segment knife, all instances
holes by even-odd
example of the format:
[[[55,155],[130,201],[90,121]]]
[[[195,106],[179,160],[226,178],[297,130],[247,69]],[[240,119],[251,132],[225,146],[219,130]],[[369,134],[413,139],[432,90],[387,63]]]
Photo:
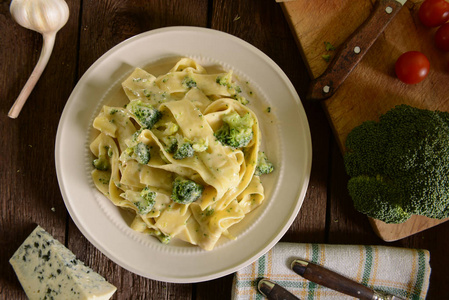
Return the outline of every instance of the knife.
[[[351,296],[364,300],[405,300],[393,295],[381,293],[373,290],[361,284],[320,266],[312,263],[297,259],[292,262],[291,267],[293,271],[308,280],[329,288],[345,294]]]
[[[367,52],[372,45],[383,31],[389,23],[408,0],[378,0],[375,5],[371,14],[342,45],[340,45],[335,57],[322,75],[311,81],[306,98],[310,100],[323,100],[331,97]]]
[[[266,297],[271,300],[300,300],[296,296],[291,293],[284,288],[277,284],[267,279],[263,278],[258,283],[258,289],[260,293]]]

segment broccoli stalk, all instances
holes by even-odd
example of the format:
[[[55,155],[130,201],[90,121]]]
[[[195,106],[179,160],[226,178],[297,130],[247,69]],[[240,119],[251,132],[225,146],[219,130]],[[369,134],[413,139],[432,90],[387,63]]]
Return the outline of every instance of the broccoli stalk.
[[[171,198],[174,202],[182,204],[186,204],[191,203],[197,200],[201,197],[203,190],[203,186],[191,180],[186,179],[179,177],[173,182],[173,186]]]
[[[249,144],[253,137],[253,132],[252,127],[254,124],[254,120],[249,112],[242,117],[237,112],[233,112],[222,117],[223,123],[222,127],[219,130],[215,132],[215,136],[222,144],[227,145],[235,149],[245,147]]]
[[[446,181],[449,176],[449,113],[416,108],[406,105],[399,105],[380,117],[379,122],[368,121],[355,128],[349,133],[345,144],[347,149],[344,158],[345,167],[350,178],[348,184],[349,193],[357,210],[369,216],[387,223],[401,223],[407,220],[413,214],[439,219],[449,217],[449,186]]]

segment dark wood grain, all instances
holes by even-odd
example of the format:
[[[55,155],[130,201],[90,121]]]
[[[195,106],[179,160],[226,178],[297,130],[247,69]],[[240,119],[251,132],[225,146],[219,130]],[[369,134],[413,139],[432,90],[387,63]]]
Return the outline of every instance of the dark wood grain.
[[[81,259],[119,288],[112,299],[230,299],[233,275],[197,284],[175,284],[155,281],[138,276],[118,266],[89,243],[70,219],[59,191],[54,164],[54,145],[58,122],[67,99],[78,81],[90,66],[104,53],[127,38],[152,29],[177,25],[207,27],[226,32],[241,38],[264,52],[277,63],[290,79],[300,95],[304,100],[310,79],[281,8],[274,0],[156,0],[147,1],[133,0],[114,0],[86,1],[67,0],[70,10],[70,20],[58,34],[53,54],[46,69],[18,119],[8,119],[7,113],[35,65],[39,56],[42,40],[39,34],[21,27],[12,20],[9,13],[9,1],[2,1],[0,8],[0,100],[0,199],[1,203],[0,244],[0,299],[27,299],[7,260],[38,223],[64,243]],[[431,253],[432,275],[428,299],[440,299],[448,294],[445,285],[449,280],[449,274],[445,269],[449,261],[445,252],[449,245],[449,222],[394,243],[385,243],[374,234],[365,216],[355,211],[346,189],[347,180],[341,156],[323,110],[318,103],[303,102],[310,126],[313,146],[313,163],[309,186],[301,211],[282,241],[345,244],[380,244],[429,249]]]

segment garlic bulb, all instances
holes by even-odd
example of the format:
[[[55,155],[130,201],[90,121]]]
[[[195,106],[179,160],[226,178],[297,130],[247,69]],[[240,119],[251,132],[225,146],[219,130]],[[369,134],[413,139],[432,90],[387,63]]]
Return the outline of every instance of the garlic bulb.
[[[22,26],[40,33],[43,35],[43,45],[40,57],[38,62],[30,77],[7,115],[12,118],[17,118],[22,108],[46,66],[50,57],[54,44],[57,32],[65,25],[68,20],[69,14],[68,4],[63,0],[12,0],[10,7],[11,14],[16,22]]]
[[[46,33],[58,30],[66,24],[69,16],[69,11],[67,3],[63,0],[12,0],[10,7],[11,14],[17,23],[26,28],[42,33]]]

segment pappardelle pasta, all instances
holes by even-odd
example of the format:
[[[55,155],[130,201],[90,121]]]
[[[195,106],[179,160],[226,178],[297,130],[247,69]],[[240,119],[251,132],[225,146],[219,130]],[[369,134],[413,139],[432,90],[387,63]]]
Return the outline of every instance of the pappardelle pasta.
[[[130,228],[155,236],[163,243],[168,243],[171,238],[177,238],[207,250],[212,250],[221,236],[233,238],[228,231],[229,227],[239,222],[264,201],[264,189],[259,176],[272,172],[274,167],[260,150],[261,134],[257,117],[246,105],[247,101],[233,78],[232,72],[210,74],[194,60],[184,57],[166,74],[156,77],[138,67],[121,85],[129,101],[125,107],[103,106],[100,113],[93,121],[93,127],[100,132],[89,146],[94,156],[92,177],[96,187],[115,205],[132,211],[136,214]]]

